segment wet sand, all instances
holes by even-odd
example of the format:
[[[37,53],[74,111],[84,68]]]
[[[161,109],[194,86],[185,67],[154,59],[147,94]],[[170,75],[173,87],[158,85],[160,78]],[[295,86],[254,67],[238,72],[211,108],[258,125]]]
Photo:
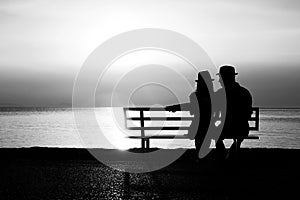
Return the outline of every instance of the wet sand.
[[[86,149],[50,148],[22,148],[18,149],[0,149],[1,164],[0,171],[0,199],[289,199],[294,195],[298,196],[298,183],[300,179],[300,167],[299,160],[300,150],[292,149],[242,149],[240,156],[234,160],[225,160],[221,161],[216,158],[214,150],[206,159],[196,162],[193,156],[195,152],[190,149],[179,159],[167,167],[153,172],[136,174],[132,173],[125,173],[108,167],[98,161]],[[107,154],[115,153],[119,155],[108,161],[115,166],[135,166],[140,164],[126,161],[124,151],[97,149],[100,153]],[[177,150],[164,150],[168,152]]]

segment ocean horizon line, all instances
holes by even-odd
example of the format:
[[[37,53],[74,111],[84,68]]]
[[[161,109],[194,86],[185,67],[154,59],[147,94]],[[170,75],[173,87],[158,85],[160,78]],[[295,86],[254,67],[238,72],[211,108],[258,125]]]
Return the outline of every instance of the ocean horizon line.
[[[19,150],[26,149],[33,149],[31,150],[40,149],[48,149],[65,150],[63,149],[70,150],[100,150],[111,151],[109,150],[115,151],[113,150],[120,151],[130,151],[134,150],[141,151],[148,150],[140,147],[134,147],[126,149],[111,148],[97,147],[82,147],[54,146],[25,146],[23,147],[0,147],[0,149],[8,150],[13,149],[21,149]],[[287,147],[283,148],[279,147],[241,147],[241,149],[249,150],[252,149],[259,149],[264,150],[262,149],[275,150],[299,150],[300,152],[300,148],[295,148]],[[195,150],[195,148],[193,147],[188,148],[184,147],[166,148],[152,147],[151,148],[147,149],[151,151],[156,150],[184,150],[188,151],[191,150]],[[215,147],[213,147],[209,149],[215,149]]]

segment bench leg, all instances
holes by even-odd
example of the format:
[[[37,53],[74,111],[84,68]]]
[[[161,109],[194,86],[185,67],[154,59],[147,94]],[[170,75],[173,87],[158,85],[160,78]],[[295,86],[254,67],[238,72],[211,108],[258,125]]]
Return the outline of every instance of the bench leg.
[[[236,156],[238,149],[237,139],[233,139],[233,143],[229,149],[226,156],[226,159],[235,159],[236,157]]]
[[[146,139],[146,148],[149,149],[150,147],[150,139]]]
[[[141,140],[141,148],[144,149],[145,149],[145,139],[143,137]]]
[[[228,159],[229,155],[232,159],[237,159],[239,158],[240,150],[241,142],[244,140],[234,139],[233,138],[233,143],[231,149],[230,147],[227,157]]]
[[[234,143],[235,147],[234,146],[235,150],[235,153],[239,152],[238,151],[239,146],[238,145],[238,140],[236,139],[234,139]]]

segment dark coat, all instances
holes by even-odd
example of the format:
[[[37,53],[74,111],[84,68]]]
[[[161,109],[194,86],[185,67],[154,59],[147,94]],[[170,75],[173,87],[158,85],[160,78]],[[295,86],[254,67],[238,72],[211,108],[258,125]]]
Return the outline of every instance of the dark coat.
[[[249,126],[248,121],[251,116],[252,112],[252,97],[249,91],[245,88],[241,86],[237,83],[236,83],[230,87],[226,87],[225,92],[226,90],[226,100],[227,102],[225,122],[223,128],[221,135],[221,138],[229,137],[233,136],[247,136],[249,133]],[[221,92],[224,92],[224,88],[221,89],[217,91],[217,96],[221,94]]]

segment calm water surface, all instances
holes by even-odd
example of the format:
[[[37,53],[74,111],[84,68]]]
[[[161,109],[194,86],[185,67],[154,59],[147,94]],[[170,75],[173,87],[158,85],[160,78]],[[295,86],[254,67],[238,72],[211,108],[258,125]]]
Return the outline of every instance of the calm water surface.
[[[116,148],[122,149],[136,147],[140,147],[140,140],[127,139],[126,135],[140,134],[133,131],[129,132],[124,129],[123,109],[99,108],[95,109],[95,114],[98,124],[92,124],[87,115],[92,109],[78,109],[74,111],[81,116],[80,121],[75,122],[73,110],[69,108],[68,109],[54,108],[38,108],[40,109],[28,108],[2,108],[0,112],[0,147],[28,147],[35,146],[58,147],[85,147]],[[290,148],[300,148],[300,109],[260,109],[260,131],[252,133],[260,136],[260,140],[248,140],[243,142],[243,147]],[[194,148],[193,141],[189,140],[151,140],[151,147],[155,146],[163,148],[176,148],[180,147],[189,148]],[[78,129],[83,131],[78,134]],[[77,127],[76,122],[81,125]],[[232,141],[227,141],[228,145]]]

